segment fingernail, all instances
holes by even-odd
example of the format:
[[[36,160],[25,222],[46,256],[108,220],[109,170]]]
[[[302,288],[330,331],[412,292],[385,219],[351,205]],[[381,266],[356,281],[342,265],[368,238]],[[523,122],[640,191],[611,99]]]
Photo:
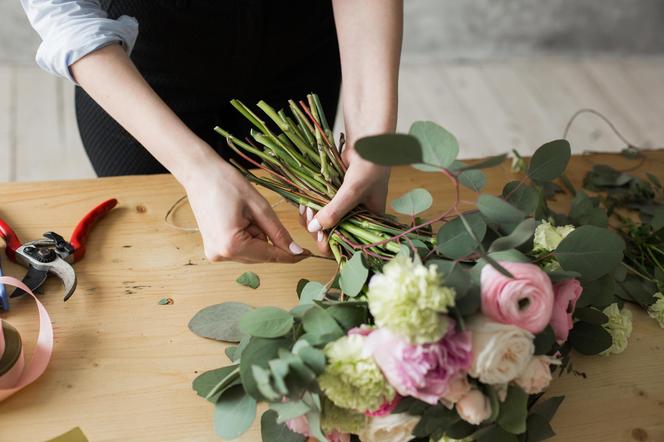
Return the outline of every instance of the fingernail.
[[[289,248],[290,252],[296,255],[302,254],[304,249],[294,242],[291,242],[289,246]]]
[[[311,221],[313,217],[313,210],[309,207],[306,208],[306,215],[308,224],[310,221],[311,223]]]
[[[321,226],[319,222],[316,218],[314,218],[308,223],[307,230],[312,233],[317,232],[321,230]]]
[[[317,236],[317,240],[318,242],[322,242],[324,238],[324,235],[322,231],[318,231]]]
[[[304,214],[305,210],[305,206],[300,204],[299,207],[299,214],[302,215]]]

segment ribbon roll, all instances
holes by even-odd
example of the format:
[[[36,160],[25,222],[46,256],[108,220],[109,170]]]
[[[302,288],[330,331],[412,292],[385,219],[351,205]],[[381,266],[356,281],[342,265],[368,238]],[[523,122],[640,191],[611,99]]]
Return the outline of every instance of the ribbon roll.
[[[32,383],[44,373],[51,359],[53,348],[53,330],[50,318],[45,308],[28,287],[20,281],[12,277],[0,276],[0,283],[20,288],[30,295],[35,301],[38,309],[40,326],[36,345],[30,360],[26,365],[24,357],[23,344],[19,331],[6,321],[0,318],[0,402]]]

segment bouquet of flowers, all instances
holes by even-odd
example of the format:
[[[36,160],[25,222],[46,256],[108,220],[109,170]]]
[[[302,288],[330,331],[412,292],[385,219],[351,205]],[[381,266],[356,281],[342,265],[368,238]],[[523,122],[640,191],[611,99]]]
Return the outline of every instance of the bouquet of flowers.
[[[384,165],[410,165],[422,171],[441,174],[450,184],[456,197],[451,207],[428,221],[417,216],[432,206],[432,196],[424,189],[414,189],[391,203],[396,212],[407,215],[410,223],[356,209],[329,233],[329,242],[340,269],[329,283],[301,280],[297,287],[299,303],[289,311],[274,307],[253,308],[239,303],[226,303],[204,309],[191,320],[192,331],[200,321],[223,323],[214,338],[240,343],[226,349],[230,365],[203,373],[192,383],[195,391],[215,405],[215,429],[222,438],[233,439],[245,432],[255,420],[258,401],[268,405],[260,420],[263,441],[302,441],[309,437],[322,441],[407,441],[411,440],[540,441],[555,435],[549,423],[563,397],[541,398],[556,371],[569,370],[571,349],[587,355],[618,353],[625,349],[631,329],[631,315],[622,305],[639,299],[625,283],[640,273],[624,260],[625,240],[608,226],[607,210],[598,199],[574,188],[564,174],[571,154],[569,142],[560,139],[541,146],[531,158],[522,179],[507,183],[499,196],[480,193],[487,180],[481,169],[502,164],[505,154],[469,165],[456,160],[459,148],[454,136],[432,122],[415,122],[409,135],[382,135],[360,139],[355,147],[365,159]],[[274,191],[289,201],[318,210],[332,197],[342,181],[345,169],[315,94],[305,102],[290,103],[290,115],[262,103],[258,105],[279,129],[272,129],[241,102],[232,102],[257,128],[245,142],[217,127],[236,152],[269,173],[265,178],[236,165],[252,181]],[[570,210],[564,213],[553,210],[548,203],[561,190],[574,194]],[[460,185],[479,193],[472,207],[463,208]],[[651,284],[661,289],[660,272],[654,267]],[[651,224],[663,229],[662,219],[650,219]],[[654,296],[642,306],[655,306]]]

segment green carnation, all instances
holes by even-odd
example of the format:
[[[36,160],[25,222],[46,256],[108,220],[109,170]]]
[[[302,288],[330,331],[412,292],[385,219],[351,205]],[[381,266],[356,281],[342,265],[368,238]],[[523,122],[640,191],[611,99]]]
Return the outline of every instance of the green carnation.
[[[647,311],[649,316],[657,321],[660,327],[664,328],[664,295],[660,292],[654,293],[654,297],[656,300],[653,304],[649,306]]]
[[[367,296],[370,310],[377,326],[387,328],[417,344],[437,341],[444,335],[448,328],[446,318],[442,315],[455,305],[455,293],[454,289],[442,286],[440,277],[434,265],[426,267],[419,261],[415,262],[403,255],[399,255],[383,267],[383,271],[374,275],[370,281]]]
[[[576,229],[571,225],[562,226],[558,227],[554,226],[548,221],[544,221],[537,226],[534,234],[533,245],[533,251],[537,253],[548,253],[555,250],[563,239],[573,231]]]
[[[386,401],[391,401],[394,397],[395,393],[393,389],[386,381],[381,371],[372,358],[363,354],[365,337],[360,335],[351,335],[339,339],[327,345],[324,349],[328,362],[324,372],[319,376],[318,381],[320,387],[331,401],[337,406],[362,412],[376,409]]]
[[[467,437],[462,439],[457,439],[449,437],[445,434],[442,438],[436,441],[433,439],[431,439],[431,442],[473,442],[473,439]]]
[[[321,427],[325,433],[331,433],[335,431],[342,433],[352,433],[356,434],[363,430],[367,422],[367,417],[363,414],[344,408],[338,407],[330,400],[323,396],[322,406]]]
[[[611,346],[600,354],[605,355],[622,353],[627,347],[629,338],[632,332],[632,312],[626,309],[619,310],[618,304],[614,303],[605,308],[603,312],[609,319],[607,323],[602,326],[611,334],[613,342]]]

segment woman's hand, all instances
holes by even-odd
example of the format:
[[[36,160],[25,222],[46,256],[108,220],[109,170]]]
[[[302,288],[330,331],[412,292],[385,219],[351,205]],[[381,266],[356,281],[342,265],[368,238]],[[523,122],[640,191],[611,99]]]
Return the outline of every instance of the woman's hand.
[[[308,254],[292,240],[291,236],[281,223],[270,205],[242,175],[229,164],[219,158],[206,164],[196,176],[184,184],[203,239],[206,257],[212,261],[231,260],[246,263],[271,262],[294,263],[306,258]]]
[[[385,209],[390,169],[383,166],[379,166],[361,158],[354,149],[349,148],[343,152],[342,157],[348,168],[342,185],[332,200],[321,210],[316,214],[310,208],[305,209],[300,206],[301,224],[306,225],[308,231],[312,233],[317,241],[317,246],[322,253],[329,254],[329,248],[327,244],[327,237],[323,231],[336,225],[344,216],[358,205],[362,205],[372,212],[379,213],[384,213]]]

